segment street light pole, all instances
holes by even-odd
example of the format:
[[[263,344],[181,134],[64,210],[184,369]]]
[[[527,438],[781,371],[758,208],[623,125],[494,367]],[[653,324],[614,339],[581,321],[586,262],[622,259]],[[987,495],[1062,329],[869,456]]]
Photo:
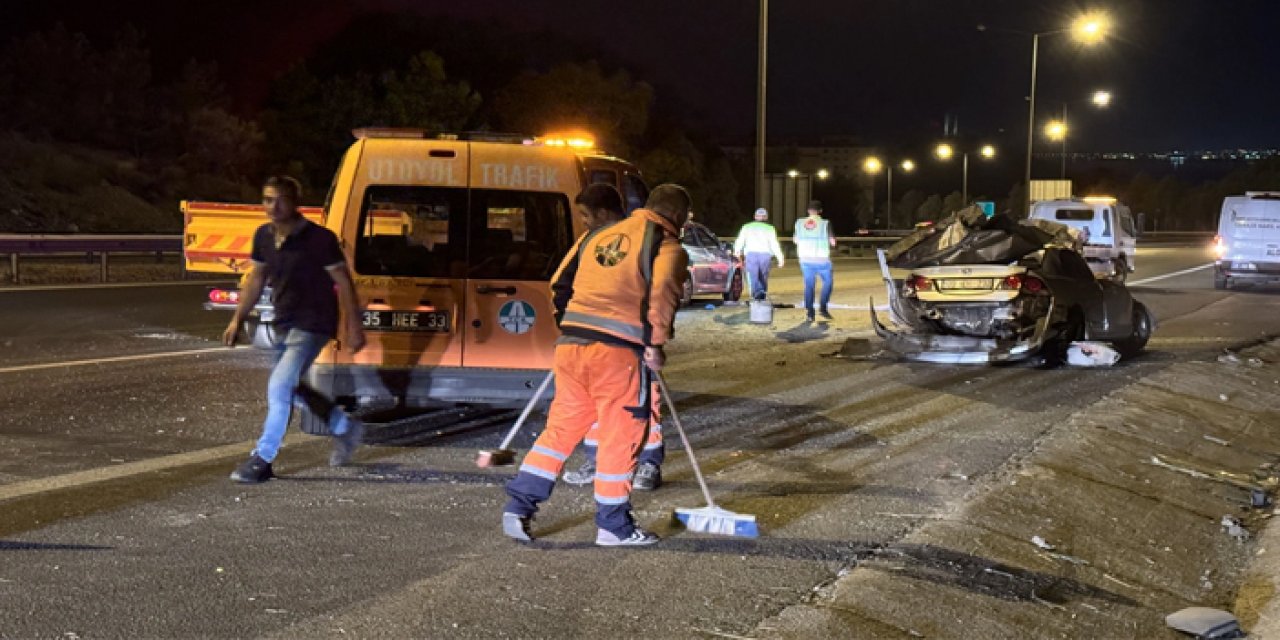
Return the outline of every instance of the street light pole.
[[[767,46],[768,0],[760,0],[758,59],[757,116],[756,187],[756,206],[763,206],[765,165],[766,108],[767,54]]]
[[[892,195],[892,185],[893,165],[889,164],[887,167],[887,191],[886,214],[886,221],[885,226],[886,230],[891,229]]]
[[[967,151],[962,154],[962,207],[968,204],[967,188],[968,170],[968,153]]]
[[[1035,127],[1035,98],[1038,60],[1038,44],[1041,33],[1034,33],[1033,38],[1029,103],[1029,110],[1025,175],[1024,215],[1028,215],[1030,210],[1031,196],[1030,183],[1031,177],[1034,129]]]

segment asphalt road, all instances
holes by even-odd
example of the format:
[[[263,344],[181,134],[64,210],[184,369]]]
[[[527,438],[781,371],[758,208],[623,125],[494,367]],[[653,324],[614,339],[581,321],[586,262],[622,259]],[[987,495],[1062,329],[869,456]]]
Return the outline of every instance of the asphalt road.
[[[452,414],[371,427],[371,440],[351,468],[328,469],[326,441],[295,435],[277,463],[280,480],[249,488],[225,480],[257,434],[269,361],[264,352],[217,347],[225,317],[200,310],[204,287],[186,285],[0,292],[0,625],[0,637],[690,637],[766,635],[774,616],[830,584],[873,552],[901,541],[932,514],[953,510],[1074,413],[1173,365],[1280,334],[1280,295],[1275,291],[1214,291],[1203,248],[1153,248],[1140,252],[1134,294],[1152,308],[1160,324],[1147,354],[1108,370],[955,367],[832,358],[845,338],[869,336],[868,298],[884,303],[875,261],[847,259],[836,264],[835,322],[805,325],[800,309],[779,309],[772,327],[749,326],[743,306],[697,305],[680,312],[669,374],[679,408],[724,507],[758,515],[764,538],[749,541],[688,534],[669,525],[672,507],[702,505],[684,456],[671,446],[665,488],[636,497],[637,518],[668,538],[651,550],[619,551],[592,547],[591,491],[561,485],[536,522],[540,543],[526,548],[502,538],[497,526],[508,469],[476,470],[474,451],[495,444],[511,415],[478,416],[459,434]],[[800,284],[794,264],[776,272],[772,290],[781,301],[798,302]],[[854,621],[849,637],[882,635]]]

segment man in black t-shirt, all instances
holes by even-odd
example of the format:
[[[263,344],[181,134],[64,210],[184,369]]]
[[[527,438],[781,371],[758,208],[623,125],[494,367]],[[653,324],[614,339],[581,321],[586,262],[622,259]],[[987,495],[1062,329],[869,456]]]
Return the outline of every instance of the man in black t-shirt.
[[[297,181],[287,176],[271,177],[264,186],[263,203],[270,221],[257,229],[253,238],[252,269],[242,285],[239,305],[222,337],[226,346],[234,346],[243,321],[257,302],[265,284],[271,284],[277,334],[276,359],[268,384],[268,409],[261,436],[250,458],[230,474],[233,481],[244,483],[261,483],[273,477],[272,464],[279,450],[295,402],[301,402],[300,391],[313,400],[320,394],[302,385],[300,380],[327,343],[338,336],[339,318],[346,320],[344,341],[354,354],[366,345],[354,287],[335,233],[305,219],[297,209],[301,189]],[[336,444],[329,463],[337,467],[349,461],[364,432],[360,422],[329,402],[327,419]]]

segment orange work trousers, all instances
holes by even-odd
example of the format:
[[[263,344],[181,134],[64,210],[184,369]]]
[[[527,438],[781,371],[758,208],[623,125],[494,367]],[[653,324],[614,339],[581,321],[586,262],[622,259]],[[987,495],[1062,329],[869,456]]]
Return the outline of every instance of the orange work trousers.
[[[553,369],[556,382],[556,394],[549,411],[547,425],[523,461],[518,474],[506,487],[511,500],[504,510],[521,515],[533,515],[539,503],[549,497],[566,460],[597,422],[597,467],[594,484],[597,526],[621,537],[629,536],[636,526],[630,512],[631,483],[638,457],[647,439],[651,407],[651,375],[637,349],[596,342],[585,344],[561,344],[556,347]]]

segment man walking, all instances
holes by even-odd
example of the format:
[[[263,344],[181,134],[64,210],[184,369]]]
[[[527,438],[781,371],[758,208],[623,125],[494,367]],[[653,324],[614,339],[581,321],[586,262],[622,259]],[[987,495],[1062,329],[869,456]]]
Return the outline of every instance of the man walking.
[[[828,221],[820,216],[823,210],[822,203],[818,200],[811,200],[808,206],[808,216],[796,222],[793,237],[795,243],[804,281],[804,304],[806,311],[806,321],[811,322],[815,320],[814,309],[815,279],[821,278],[823,283],[818,313],[825,319],[832,319],[828,307],[832,292],[832,265],[829,251],[836,246],[836,240],[830,230]]]
[[[656,383],[651,388],[652,407],[648,439],[639,455],[632,483],[633,490],[655,491],[662,483],[661,466],[665,458],[665,449],[660,421],[660,398]],[[609,184],[597,183],[589,186],[575,198],[575,204],[579,217],[589,233],[624,219],[621,194]],[[599,423],[593,424],[583,442],[584,463],[575,471],[565,472],[562,477],[566,483],[574,485],[585,485],[594,483],[597,463],[598,435]],[[556,307],[563,308],[563,302]]]
[[[649,427],[651,402],[651,371],[659,371],[665,363],[664,346],[673,334],[673,323],[687,269],[687,256],[677,236],[690,208],[690,196],[681,186],[666,184],[654,188],[644,207],[623,220],[583,236],[564,259],[551,283],[562,334],[553,357],[556,391],[545,428],[523,461],[517,476],[505,486],[510,499],[503,510],[503,533],[519,541],[532,541],[530,523],[540,503],[549,498],[566,459],[594,424],[598,423],[598,463],[594,481],[597,534],[597,546],[639,546],[657,543],[657,536],[637,526],[631,513],[632,476]]]
[[[289,176],[268,178],[263,188],[263,202],[269,221],[255,231],[252,248],[252,268],[241,289],[239,304],[222,337],[224,344],[234,346],[243,321],[258,300],[265,284],[271,284],[277,334],[276,359],[268,384],[268,407],[261,436],[250,458],[230,474],[233,481],[244,483],[261,483],[273,477],[272,464],[280,448],[295,402],[302,403],[304,394],[312,405],[319,394],[299,382],[325,345],[337,336],[340,317],[347,323],[343,338],[353,354],[366,345],[353,284],[335,233],[304,218],[296,207],[302,191],[298,182]],[[335,447],[329,463],[337,467],[349,461],[364,432],[360,422],[347,416],[339,407],[327,405],[329,429],[335,438]]]
[[[734,244],[734,254],[741,259],[745,257],[745,270],[751,286],[751,297],[756,300],[763,300],[767,297],[768,279],[772,258],[776,258],[778,267],[783,267],[785,262],[784,255],[778,241],[775,228],[767,222],[769,212],[764,208],[758,208],[754,214],[754,221],[746,224],[740,229]]]

